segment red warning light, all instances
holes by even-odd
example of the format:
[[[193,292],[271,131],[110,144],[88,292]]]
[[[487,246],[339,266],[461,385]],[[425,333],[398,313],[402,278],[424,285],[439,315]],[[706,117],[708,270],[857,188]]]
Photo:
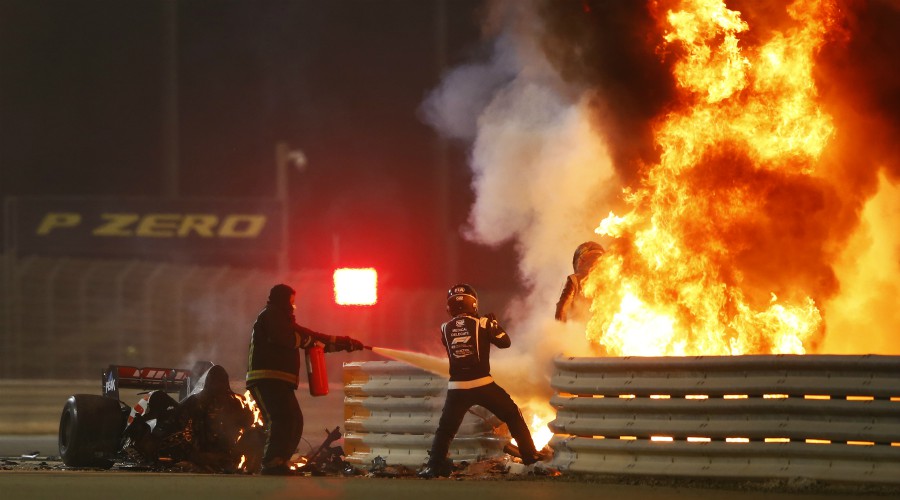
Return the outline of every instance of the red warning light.
[[[374,305],[377,301],[377,271],[373,268],[340,268],[335,270],[333,274],[335,303],[339,305]]]

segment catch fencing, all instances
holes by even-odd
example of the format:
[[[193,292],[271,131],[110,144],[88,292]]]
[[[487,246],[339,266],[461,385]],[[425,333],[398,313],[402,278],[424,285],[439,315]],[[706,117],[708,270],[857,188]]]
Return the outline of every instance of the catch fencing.
[[[344,363],[345,424],[344,447],[347,462],[362,466],[372,466],[375,459],[380,456],[389,465],[416,467],[426,462],[441,412],[447,389],[447,379],[401,362],[385,361]],[[506,426],[485,409],[475,405],[466,416],[451,446],[449,457],[455,461],[473,461],[502,454],[503,446],[510,440]]]
[[[557,358],[551,384],[556,393],[551,402],[558,414],[552,424],[553,465],[563,471],[594,473],[746,478],[806,478],[835,481],[900,483],[900,356],[760,355],[723,357],[589,358]]]
[[[110,363],[127,365],[189,367],[198,359],[214,359],[236,377],[245,363],[249,329],[255,315],[264,302],[272,277],[265,273],[220,267],[179,265],[139,261],[28,257],[17,259],[12,266],[6,259],[4,292],[1,300],[4,313],[3,359],[0,374],[3,378],[92,378]]]
[[[358,338],[367,344],[428,352],[442,349],[435,334],[423,335],[422,325],[437,325],[446,319],[445,289],[379,287],[378,304],[367,307],[335,305],[332,275],[326,271],[303,271],[284,276],[262,269],[168,263],[137,260],[0,256],[0,379],[91,379],[109,364],[190,368],[196,360],[210,360],[225,367],[232,379],[241,379],[246,368],[250,328],[264,304],[270,288],[278,282],[290,283],[298,292],[295,315],[299,323],[316,331]],[[331,377],[338,381],[344,355],[326,356]],[[486,291],[487,300],[502,304],[508,293]],[[351,359],[380,359],[371,353],[355,352]]]

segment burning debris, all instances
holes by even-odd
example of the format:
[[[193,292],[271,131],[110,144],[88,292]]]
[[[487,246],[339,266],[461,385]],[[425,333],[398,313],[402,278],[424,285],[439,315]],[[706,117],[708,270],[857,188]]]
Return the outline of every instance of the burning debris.
[[[184,466],[197,471],[233,473],[252,473],[259,469],[265,428],[249,395],[241,396],[232,392],[229,386],[227,373],[219,366],[213,366],[206,373],[190,396],[178,403],[163,391],[152,391],[136,406],[123,433],[122,451],[133,463],[153,466],[165,462],[185,462]]]
[[[418,470],[401,464],[391,464],[384,457],[376,456],[367,467],[359,468],[345,461],[345,454],[342,447],[334,444],[342,437],[339,426],[330,431],[326,430],[326,437],[322,444],[309,454],[297,458],[291,466],[294,475],[329,476],[360,476],[384,478],[411,478],[416,477]],[[508,444],[504,449],[504,455],[474,462],[462,461],[451,465],[450,478],[484,478],[501,476],[510,474],[515,475],[559,476],[561,472],[542,463],[529,466],[523,465],[518,449],[514,444]],[[544,448],[540,453],[547,462],[552,456],[552,449]]]
[[[190,377],[180,377],[184,370],[111,366],[105,373],[104,396],[81,394],[70,397],[62,413],[59,435],[60,453],[65,464],[74,467],[112,467],[115,463],[130,468],[173,469],[225,473],[251,473],[259,470],[265,436],[258,410],[248,395],[241,396],[231,391],[227,374],[222,366],[203,363],[204,371],[195,370],[200,379],[190,388]],[[132,409],[117,399],[119,387],[151,388]],[[188,395],[178,402],[168,394],[169,389]]]
[[[515,446],[511,446],[505,449],[505,455],[483,459],[474,462],[462,461],[450,464],[447,478],[452,479],[488,479],[509,476],[536,476],[557,477],[562,474],[557,469],[550,467],[543,462],[527,465],[523,464]],[[416,478],[418,473],[416,469],[402,465],[390,465],[384,457],[379,456],[374,458],[366,473],[366,477],[391,478]]]
[[[322,444],[314,451],[308,455],[301,457],[290,466],[291,470],[300,474],[307,473],[314,476],[329,475],[356,475],[360,473],[352,465],[344,461],[345,453],[343,447],[331,445],[342,437],[339,426],[330,431],[326,431],[326,437]]]
[[[70,397],[63,411],[60,423],[59,448],[63,464],[55,467],[100,468],[139,471],[251,474],[259,472],[265,438],[265,427],[258,407],[248,392],[243,395],[232,392],[225,369],[211,363],[199,363],[193,371],[164,368],[140,368],[112,365],[104,373],[104,396],[81,394]],[[370,468],[358,468],[345,460],[345,452],[339,441],[343,436],[338,426],[325,432],[325,440],[307,455],[294,457],[290,475],[401,477],[415,475],[416,471],[388,463],[384,459],[376,460]],[[523,469],[513,445],[504,459],[489,459],[504,464],[503,473],[539,474],[532,468]],[[117,399],[120,388],[149,389],[132,408]],[[475,474],[472,464],[481,469],[480,475],[493,467],[482,464],[459,463],[453,469],[461,475]],[[169,395],[176,392],[184,396],[177,399]],[[543,456],[548,458],[550,449],[544,449]],[[413,359],[422,360],[424,355],[416,355]]]

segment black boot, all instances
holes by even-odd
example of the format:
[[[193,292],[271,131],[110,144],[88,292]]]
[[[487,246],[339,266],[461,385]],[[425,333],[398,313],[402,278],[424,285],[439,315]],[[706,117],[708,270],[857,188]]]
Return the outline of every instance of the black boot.
[[[525,453],[521,454],[522,463],[525,465],[529,465],[533,464],[537,462],[542,462],[546,461],[552,457],[552,452],[548,451],[550,449],[545,447],[543,450],[532,453]]]
[[[437,477],[450,477],[452,470],[452,461],[446,459],[441,461],[430,460],[418,471],[417,476],[424,479],[431,479]]]
[[[261,475],[278,475],[282,476],[287,475],[292,475],[293,471],[285,464],[273,466],[267,467],[262,467],[261,472],[260,470]]]

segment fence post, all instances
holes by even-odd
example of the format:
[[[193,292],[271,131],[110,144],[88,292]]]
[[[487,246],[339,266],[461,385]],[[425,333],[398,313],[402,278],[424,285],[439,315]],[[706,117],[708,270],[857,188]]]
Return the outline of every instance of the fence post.
[[[184,323],[184,311],[185,307],[184,298],[184,291],[187,284],[190,281],[197,270],[197,265],[192,265],[187,272],[182,273],[176,288],[175,299],[176,303],[175,308],[175,328],[178,341],[178,352],[183,356],[186,352],[186,335]]]
[[[145,280],[142,297],[144,306],[144,310],[142,312],[144,316],[142,338],[142,349],[146,360],[157,360],[156,351],[150,349],[154,346],[165,346],[167,342],[161,342],[162,339],[155,335],[156,331],[156,323],[152,308],[154,301],[155,282],[159,276],[164,274],[163,271],[170,266],[164,262],[154,267]],[[152,352],[151,356],[146,355]]]
[[[57,309],[55,306],[54,293],[57,277],[63,267],[69,259],[63,258],[55,261],[47,278],[46,286],[45,290],[47,307],[46,308],[47,319],[45,331],[46,336],[45,342],[59,342],[56,335],[57,313]],[[54,362],[49,366],[53,366],[51,375],[56,376],[60,375],[55,371],[60,367],[58,363]],[[58,358],[59,353],[58,350],[53,358]]]
[[[79,291],[79,295],[78,299],[80,304],[78,312],[79,320],[79,331],[81,336],[96,335],[92,325],[88,322],[89,301],[88,297],[90,292],[88,283],[98,265],[97,261],[91,260],[88,264],[80,278],[78,287]],[[88,372],[92,367],[88,365],[90,357],[85,350],[91,347],[85,347],[81,349],[80,363],[81,372]],[[88,342],[86,346],[91,346],[96,345],[92,342]]]

